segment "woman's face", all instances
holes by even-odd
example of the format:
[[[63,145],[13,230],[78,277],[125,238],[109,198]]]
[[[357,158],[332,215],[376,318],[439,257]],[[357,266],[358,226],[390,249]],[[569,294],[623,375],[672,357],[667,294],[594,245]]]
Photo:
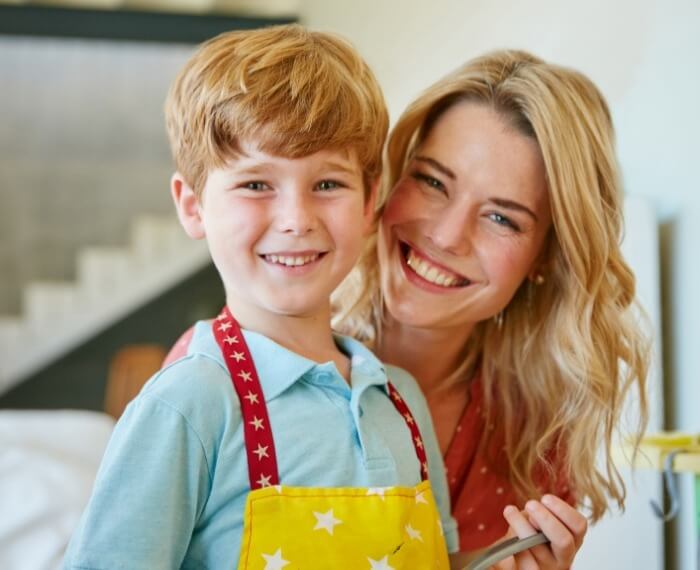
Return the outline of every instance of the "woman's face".
[[[405,325],[430,328],[464,327],[492,317],[507,305],[524,279],[538,272],[538,263],[551,222],[550,208],[543,161],[536,141],[517,132],[489,106],[466,102],[455,105],[442,114],[407,166],[386,205],[379,227],[378,251],[382,289],[388,310],[393,318]]]

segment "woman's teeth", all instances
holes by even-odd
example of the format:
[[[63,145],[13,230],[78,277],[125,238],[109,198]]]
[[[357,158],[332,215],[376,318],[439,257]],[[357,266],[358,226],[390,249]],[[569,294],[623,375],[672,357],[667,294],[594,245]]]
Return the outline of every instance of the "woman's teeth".
[[[267,255],[264,255],[265,260],[272,263],[280,264],[291,267],[305,265],[314,261],[319,258],[319,254],[312,254],[314,255],[298,256]]]
[[[424,259],[414,254],[413,250],[409,250],[406,260],[408,265],[420,276],[427,281],[440,286],[447,287],[451,287],[466,284],[465,280],[459,278],[454,275],[448,274],[441,269],[431,264]]]

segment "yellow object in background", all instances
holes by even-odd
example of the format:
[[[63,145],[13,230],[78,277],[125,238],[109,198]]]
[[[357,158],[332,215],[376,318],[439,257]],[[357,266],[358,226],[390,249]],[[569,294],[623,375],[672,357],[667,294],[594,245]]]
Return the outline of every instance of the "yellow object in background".
[[[670,432],[662,432],[646,435],[642,438],[641,445],[657,447],[666,450],[685,449],[690,451],[695,450],[700,451],[700,434],[693,434],[676,431]]]

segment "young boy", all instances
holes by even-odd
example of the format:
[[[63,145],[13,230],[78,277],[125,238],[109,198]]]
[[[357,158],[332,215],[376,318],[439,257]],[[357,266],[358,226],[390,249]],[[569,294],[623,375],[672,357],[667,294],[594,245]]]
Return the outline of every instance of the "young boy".
[[[307,31],[297,25],[224,34],[205,43],[180,72],[166,101],[166,121],[177,168],[170,185],[181,223],[190,237],[206,240],[226,291],[226,307],[215,321],[195,324],[187,355],[156,374],[127,409],[110,442],[90,502],[69,547],[65,563],[67,568],[447,568],[446,541],[451,551],[457,550],[456,526],[450,517],[444,470],[426,405],[417,387],[403,371],[383,366],[372,353],[351,338],[334,336],[330,326],[330,294],[354,266],[373,217],[373,200],[388,120],[380,88],[366,64],[348,44],[331,35]]]

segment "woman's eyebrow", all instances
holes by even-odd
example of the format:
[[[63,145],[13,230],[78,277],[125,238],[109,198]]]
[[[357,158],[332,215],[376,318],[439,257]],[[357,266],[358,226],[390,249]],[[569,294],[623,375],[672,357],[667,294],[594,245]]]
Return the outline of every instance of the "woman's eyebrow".
[[[413,159],[428,164],[448,177],[453,180],[456,180],[456,176],[453,171],[446,167],[436,160],[432,158],[421,155],[416,155]]]
[[[533,218],[536,223],[538,220],[536,214],[531,210],[522,204],[511,200],[495,197],[490,197],[488,202],[490,202],[504,208],[523,212],[527,214]]]

